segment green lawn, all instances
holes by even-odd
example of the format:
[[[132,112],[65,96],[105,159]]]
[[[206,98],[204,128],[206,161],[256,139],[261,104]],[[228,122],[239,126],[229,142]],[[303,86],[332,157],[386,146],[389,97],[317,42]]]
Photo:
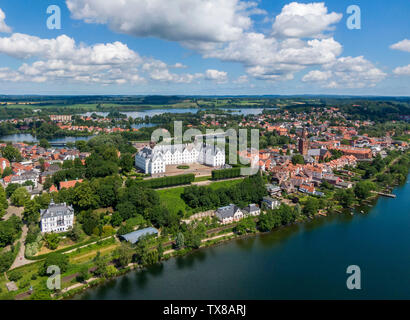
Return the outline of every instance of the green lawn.
[[[181,194],[183,193],[185,187],[178,187],[174,188],[159,190],[157,191],[159,195],[161,204],[167,208],[171,212],[176,213],[180,210],[189,214],[192,213],[192,209],[188,207],[185,203],[181,198]],[[214,190],[221,188],[228,188],[237,184],[241,182],[242,178],[237,180],[233,180],[213,182],[208,186]]]
[[[157,191],[159,195],[161,204],[165,207],[171,212],[176,213],[180,210],[184,211],[185,212],[189,212],[189,208],[181,198],[181,194],[183,193],[184,189],[184,187],[177,187],[179,188],[175,188],[160,190]]]

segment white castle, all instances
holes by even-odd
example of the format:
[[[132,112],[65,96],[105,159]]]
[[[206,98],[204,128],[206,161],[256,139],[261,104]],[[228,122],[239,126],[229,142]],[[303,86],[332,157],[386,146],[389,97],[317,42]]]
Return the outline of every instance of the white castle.
[[[225,163],[225,151],[215,146],[199,143],[191,143],[189,144],[165,145],[158,145],[153,148],[145,147],[135,156],[135,165],[146,173],[152,174],[165,173],[166,169],[166,165],[178,165],[196,163],[208,165],[214,167],[223,166]]]

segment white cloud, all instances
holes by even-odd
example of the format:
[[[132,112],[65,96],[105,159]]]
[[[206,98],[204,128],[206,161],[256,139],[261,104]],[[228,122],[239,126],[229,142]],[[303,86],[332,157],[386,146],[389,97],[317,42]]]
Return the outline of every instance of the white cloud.
[[[318,81],[325,76],[333,77],[337,71],[341,78],[334,81],[332,85],[351,85],[350,75],[355,74],[360,81],[354,82],[361,86],[363,82],[374,83],[385,74],[376,68],[369,66],[370,62],[356,61],[355,66],[362,65],[365,73],[358,76],[349,64],[350,58],[338,58],[342,52],[342,45],[324,33],[332,30],[344,15],[334,12],[330,12],[323,2],[306,4],[294,2],[284,6],[272,25],[273,34],[253,32],[251,14],[266,14],[258,8],[256,2],[248,2],[240,0],[174,0],[170,1],[156,0],[124,0],[120,1],[98,0],[65,0],[73,18],[83,20],[88,23],[97,23],[106,24],[114,31],[133,35],[139,37],[154,37],[179,42],[185,47],[201,54],[203,58],[214,58],[224,61],[241,63],[247,74],[257,79],[272,81],[293,79],[296,73],[313,66],[329,68],[325,70],[310,73],[304,77],[305,81]],[[201,78],[200,74],[187,76],[171,74],[168,68],[150,66],[150,78],[162,81],[188,82]],[[221,83],[227,80],[227,75],[219,71],[211,69],[204,73],[203,78]],[[178,64],[172,67],[179,68]]]
[[[403,75],[410,76],[410,63],[409,65],[401,67],[398,67],[393,70],[393,73],[397,75]]]
[[[178,74],[169,72],[169,68],[180,68],[185,67],[181,63],[170,66],[160,60],[142,57],[136,52],[130,49],[124,44],[120,42],[97,44],[90,46],[76,44],[75,40],[65,35],[52,39],[43,39],[29,35],[16,33],[8,37],[0,37],[0,52],[19,59],[39,59],[31,64],[23,63],[16,71],[6,68],[0,69],[0,80],[36,82],[57,81],[67,81],[91,83],[110,84],[139,83],[148,78],[155,81],[164,81],[178,83],[189,83],[202,77],[202,74]]]
[[[227,82],[228,77],[227,76],[227,72],[217,70],[213,69],[207,69],[205,73],[205,79],[214,81],[218,83],[222,83]]]
[[[377,68],[369,61],[362,56],[356,57],[342,57],[333,62],[323,66],[323,71],[317,70],[311,71],[302,78],[302,81],[307,82],[319,82],[323,87],[330,88],[356,88],[373,87],[387,76],[384,72]]]
[[[118,64],[140,62],[141,59],[137,53],[128,48],[125,44],[118,42],[103,44],[96,44],[92,46],[76,45],[75,40],[65,35],[62,35],[52,39],[42,39],[38,37],[19,33],[15,33],[8,37],[0,37],[0,52],[16,58],[27,59],[27,58],[40,57],[48,59],[67,59],[74,60],[79,64],[91,64],[95,65],[102,64]]]
[[[10,33],[12,31],[10,27],[5,23],[5,18],[6,18],[5,14],[0,7],[0,33]]]
[[[223,42],[238,39],[244,31],[250,28],[252,24],[250,15],[263,13],[256,8],[256,3],[237,0],[202,0],[198,1],[188,0],[123,0],[119,1],[105,0],[65,0],[73,18],[83,20],[88,23],[99,23],[108,24],[111,29],[117,32],[129,34],[140,37],[154,37],[174,41],[206,41]]]
[[[323,2],[319,3],[310,3],[306,4],[294,2],[284,6],[280,14],[276,18],[273,27],[274,34],[285,37],[295,37],[299,38],[310,37],[318,37],[322,32],[332,30],[332,26],[340,21],[343,15],[333,12],[328,14],[328,10]]]
[[[293,73],[302,70],[307,66],[323,64],[333,62],[341,52],[342,46],[332,38],[317,40],[304,41],[297,39],[288,39],[281,41],[271,37],[268,37],[260,33],[247,33],[240,40],[231,42],[225,46],[217,45],[201,52],[205,58],[217,58],[223,61],[239,62],[243,64],[248,74],[258,79],[273,80],[288,80],[293,78]]]
[[[331,71],[327,71],[313,70],[306,74],[302,79],[303,82],[319,82],[328,80],[332,76],[332,72]]]
[[[248,83],[249,81],[249,79],[247,75],[241,75],[243,76],[239,76],[236,80],[232,81],[237,84],[241,84]]]
[[[390,46],[391,49],[403,51],[410,52],[410,40],[406,39],[403,40],[394,44]]]

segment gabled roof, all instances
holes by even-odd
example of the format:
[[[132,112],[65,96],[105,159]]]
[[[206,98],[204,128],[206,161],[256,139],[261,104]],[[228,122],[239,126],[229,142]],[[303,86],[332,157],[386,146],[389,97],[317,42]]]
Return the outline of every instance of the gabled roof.
[[[215,213],[215,214],[218,218],[223,219],[231,217],[235,216],[234,215],[240,208],[233,204],[228,205],[230,206],[220,207]]]
[[[61,181],[60,184],[60,189],[67,188],[67,189],[70,188],[74,187],[76,184],[77,183],[82,183],[83,181],[83,179],[79,179],[77,180],[65,181]]]

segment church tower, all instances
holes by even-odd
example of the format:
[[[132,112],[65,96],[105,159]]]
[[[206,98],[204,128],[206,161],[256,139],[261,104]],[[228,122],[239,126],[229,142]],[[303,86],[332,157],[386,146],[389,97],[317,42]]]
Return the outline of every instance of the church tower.
[[[303,128],[302,135],[303,136],[299,139],[298,146],[299,153],[303,155],[304,156],[308,154],[309,145],[309,141],[307,137],[307,132],[305,128]]]

